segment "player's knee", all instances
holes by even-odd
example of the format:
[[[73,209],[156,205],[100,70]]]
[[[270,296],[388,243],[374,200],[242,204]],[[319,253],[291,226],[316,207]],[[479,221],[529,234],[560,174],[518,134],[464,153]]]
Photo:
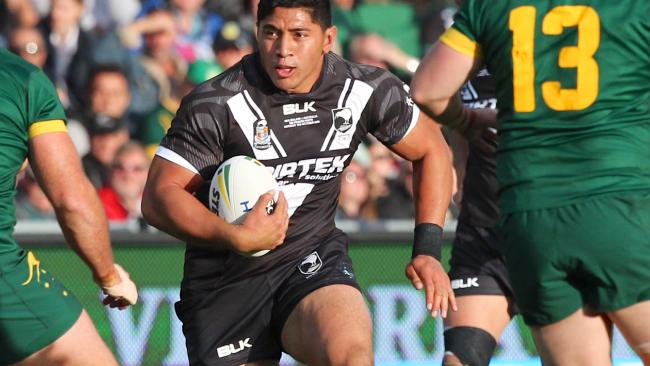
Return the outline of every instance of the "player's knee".
[[[487,366],[496,347],[496,341],[492,335],[482,329],[474,327],[454,327],[444,331],[445,355],[443,361],[443,365],[448,366]]]
[[[343,342],[339,342],[334,346],[327,347],[327,360],[324,364],[338,366],[371,366],[373,363],[373,356],[371,342],[368,340],[358,340]]]

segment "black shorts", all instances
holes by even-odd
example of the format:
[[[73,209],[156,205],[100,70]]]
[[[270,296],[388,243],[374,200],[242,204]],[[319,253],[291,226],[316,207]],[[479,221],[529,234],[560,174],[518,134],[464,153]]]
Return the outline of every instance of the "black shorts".
[[[278,266],[263,274],[230,281],[219,279],[225,285],[212,290],[182,290],[181,300],[175,306],[178,317],[182,321],[189,359],[191,365],[237,365],[260,360],[279,360],[283,349],[281,343],[281,333],[285,322],[294,308],[303,298],[316,289],[333,284],[344,284],[359,288],[348,253],[348,237],[341,233],[326,239],[311,253],[299,260]]]
[[[459,221],[452,250],[449,275],[456,296],[473,295],[502,295],[512,298],[513,294],[503,256],[499,248],[499,240],[494,229],[474,226]]]

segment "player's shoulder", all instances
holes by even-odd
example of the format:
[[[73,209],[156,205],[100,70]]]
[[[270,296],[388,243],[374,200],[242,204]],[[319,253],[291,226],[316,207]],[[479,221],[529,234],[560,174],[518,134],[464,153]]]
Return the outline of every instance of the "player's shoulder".
[[[212,109],[216,109],[225,108],[227,100],[246,89],[250,84],[245,74],[245,66],[244,59],[235,65],[216,76],[199,84],[186,96],[183,99],[182,105],[187,107],[208,106]]]
[[[24,60],[6,49],[0,49],[0,72],[3,80],[11,79],[24,85],[26,85],[34,74],[42,72],[39,68]]]
[[[405,84],[400,79],[389,71],[385,69],[369,65],[355,63],[345,59],[340,56],[330,52],[327,56],[334,65],[334,69],[339,73],[345,70],[346,77],[356,80],[359,80],[369,85],[375,89],[379,88],[383,85],[388,84],[392,85],[396,84],[400,85]]]

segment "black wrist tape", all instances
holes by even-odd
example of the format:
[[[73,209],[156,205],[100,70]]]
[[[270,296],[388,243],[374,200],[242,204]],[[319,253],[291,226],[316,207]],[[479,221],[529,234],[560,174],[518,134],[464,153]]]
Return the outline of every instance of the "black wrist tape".
[[[439,261],[441,258],[442,238],[443,230],[439,225],[431,223],[420,223],[415,226],[414,233],[414,237],[412,255],[412,259],[418,255],[428,255],[434,257]]]

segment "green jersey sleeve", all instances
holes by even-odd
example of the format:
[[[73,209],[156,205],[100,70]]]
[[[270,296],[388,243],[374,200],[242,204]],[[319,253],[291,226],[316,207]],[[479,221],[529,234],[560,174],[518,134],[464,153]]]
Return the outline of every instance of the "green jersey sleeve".
[[[30,73],[27,89],[27,117],[28,129],[34,123],[38,122],[53,121],[60,120],[65,121],[66,117],[54,86],[41,70],[36,70]]]

